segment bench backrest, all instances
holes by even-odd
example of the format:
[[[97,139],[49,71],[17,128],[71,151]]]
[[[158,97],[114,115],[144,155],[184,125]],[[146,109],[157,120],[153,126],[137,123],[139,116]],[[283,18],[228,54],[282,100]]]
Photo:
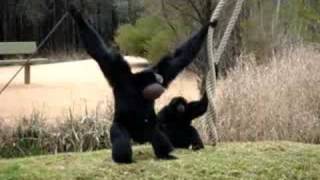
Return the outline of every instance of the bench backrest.
[[[37,47],[36,46],[36,42],[0,42],[0,55],[10,55],[27,54],[31,54],[35,52]]]

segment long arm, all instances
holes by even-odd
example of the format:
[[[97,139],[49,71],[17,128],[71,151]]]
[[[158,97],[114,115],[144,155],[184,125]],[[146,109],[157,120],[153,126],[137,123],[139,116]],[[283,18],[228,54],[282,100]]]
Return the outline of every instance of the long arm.
[[[157,116],[158,120],[161,124],[165,124],[169,122],[170,122],[170,117],[172,113],[170,109],[170,105],[169,107],[168,105],[164,107],[158,112]]]
[[[155,67],[153,67],[154,70],[163,77],[163,84],[166,88],[170,83],[185,67],[189,65],[196,56],[201,49],[202,45],[206,38],[209,26],[214,27],[218,24],[217,23],[216,21],[209,23],[205,25],[194,35],[188,40],[179,47],[177,48],[173,54],[164,56]]]
[[[96,60],[105,76],[113,87],[117,81],[117,83],[126,78],[132,73],[128,64],[119,53],[111,49],[106,46],[103,40],[99,35],[89,23],[85,21],[79,11],[75,7],[71,5],[69,9],[69,12],[75,21],[78,27],[80,32],[80,36],[82,40],[86,50],[89,55]]]
[[[191,119],[191,120],[196,118],[204,114],[207,110],[208,104],[208,100],[207,93],[205,92],[202,97],[199,101],[195,101],[191,102],[187,105],[187,117]]]
[[[194,127],[190,126],[189,133],[190,133],[191,141],[192,149],[196,151],[197,150],[203,149],[204,147],[204,145],[198,132]]]

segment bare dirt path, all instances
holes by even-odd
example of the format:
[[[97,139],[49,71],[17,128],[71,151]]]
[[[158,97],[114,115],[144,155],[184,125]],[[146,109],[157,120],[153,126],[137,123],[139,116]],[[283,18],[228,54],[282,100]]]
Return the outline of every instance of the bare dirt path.
[[[58,117],[62,115],[70,108],[79,113],[83,112],[85,106],[89,111],[93,110],[102,104],[109,104],[113,102],[112,92],[109,86],[96,63],[92,60],[69,62],[45,65],[40,65],[32,66],[31,71],[31,85],[23,85],[23,72],[19,75],[11,85],[0,97],[0,118],[5,119],[12,119],[30,114],[35,110],[40,111],[50,118]],[[173,96],[182,95],[190,100],[198,98],[198,92],[196,84],[196,80],[193,74],[188,72],[184,72],[173,82],[169,89],[157,102],[157,107],[160,107],[167,103]],[[10,67],[0,67],[0,87],[2,87],[15,72],[20,67],[16,66]],[[129,57],[129,62],[138,61],[142,61],[140,59]]]

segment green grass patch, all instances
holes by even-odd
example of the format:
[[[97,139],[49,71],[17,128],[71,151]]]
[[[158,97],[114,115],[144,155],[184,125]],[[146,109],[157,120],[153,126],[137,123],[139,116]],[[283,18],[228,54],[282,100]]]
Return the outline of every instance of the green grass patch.
[[[220,144],[216,147],[211,147],[207,146],[205,150],[195,152],[187,150],[176,150],[174,154],[180,159],[168,161],[160,160],[155,159],[151,146],[140,146],[134,147],[134,157],[135,163],[128,165],[117,165],[111,161],[110,150],[82,153],[71,153],[55,155],[40,156],[16,159],[4,159],[0,160],[0,180],[12,180],[17,179],[21,180],[60,179],[76,180],[105,179],[171,179],[274,179],[320,179],[320,146],[307,144],[286,142],[261,142],[257,143],[226,143]]]

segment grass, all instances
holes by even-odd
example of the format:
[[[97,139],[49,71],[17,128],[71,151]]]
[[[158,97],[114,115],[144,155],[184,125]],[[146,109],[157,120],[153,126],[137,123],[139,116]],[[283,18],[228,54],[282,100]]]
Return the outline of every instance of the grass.
[[[48,125],[47,120],[43,114],[35,111],[30,116],[22,117],[22,119],[18,120],[17,127],[11,127],[7,125],[2,125],[0,121],[0,158],[6,158],[23,157],[35,155],[54,154],[64,152],[81,152],[109,148],[111,147],[109,135],[109,130],[111,123],[109,115],[112,116],[112,109],[108,106],[110,108],[106,108],[103,116],[99,116],[98,111],[94,114],[86,112],[85,115],[77,115],[70,109],[68,114],[63,121]]]
[[[286,179],[320,179],[320,149],[319,145],[315,145],[287,142],[259,142],[257,143],[225,143],[219,144],[216,148],[212,147],[208,147],[204,150],[196,152],[185,150],[178,150],[174,153],[179,159],[171,161],[156,160],[153,154],[150,146],[138,146],[134,148],[134,158],[137,162],[129,165],[117,165],[111,161],[109,150],[105,150],[87,153],[72,153],[44,156],[40,156],[16,159],[4,159],[0,160],[0,180],[29,179],[35,180],[46,179],[74,179],[78,180],[85,179],[183,179]]]
[[[320,143],[320,92],[319,84],[320,80],[320,53],[314,49],[306,47],[297,47],[299,48],[285,49],[272,57],[268,63],[258,65],[254,63],[254,59],[250,64],[250,56],[240,58],[241,63],[231,71],[225,79],[218,81],[216,92],[217,126],[218,131],[221,141],[250,141],[273,140],[287,140],[318,144]]]

